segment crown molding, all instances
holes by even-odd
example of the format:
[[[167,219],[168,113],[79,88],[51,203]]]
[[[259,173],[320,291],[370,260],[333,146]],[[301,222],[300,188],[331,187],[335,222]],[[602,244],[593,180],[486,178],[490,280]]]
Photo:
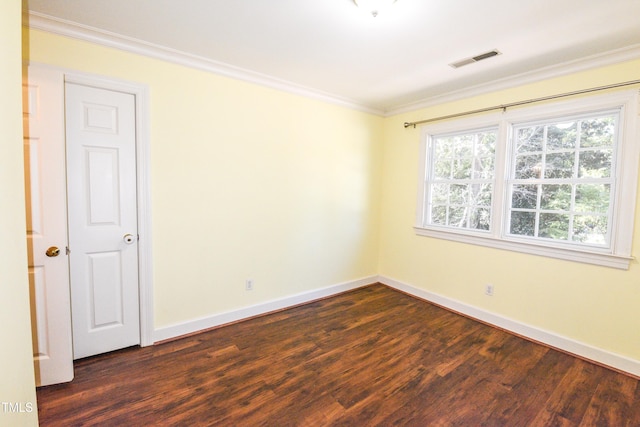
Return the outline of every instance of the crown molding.
[[[418,101],[401,105],[385,111],[384,117],[388,117],[446,103],[507,89],[580,72],[633,60],[640,58],[640,43],[623,48],[579,59],[534,70],[504,78],[495,80],[489,83],[466,87],[462,89],[431,97]]]
[[[23,15],[23,23],[26,27],[89,42],[108,47],[173,63],[184,66],[251,83],[318,100],[375,115],[384,116],[384,111],[364,105],[356,101],[300,85],[281,79],[199,56],[103,30],[37,12],[29,11]]]
[[[385,109],[376,108],[353,100],[300,85],[288,81],[221,62],[103,30],[37,12],[30,11],[24,13],[23,24],[28,27],[149,57],[239,80],[322,101],[347,108],[383,117],[388,117],[429,107],[537,82],[545,80],[640,58],[640,44],[635,45],[551,66],[496,80],[489,83],[472,86]]]

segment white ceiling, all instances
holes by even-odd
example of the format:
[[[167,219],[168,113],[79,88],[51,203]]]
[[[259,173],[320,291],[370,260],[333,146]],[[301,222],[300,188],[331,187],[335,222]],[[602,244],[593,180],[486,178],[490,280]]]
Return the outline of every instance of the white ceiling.
[[[362,106],[382,113],[401,109],[428,99],[534,71],[590,58],[595,58],[640,49],[640,0],[398,0],[388,12],[375,18],[360,11],[351,0],[22,0],[32,16],[77,23],[111,36],[124,36],[123,40],[138,41],[197,56],[234,69],[264,76]],[[501,55],[456,70],[447,64],[497,48]]]

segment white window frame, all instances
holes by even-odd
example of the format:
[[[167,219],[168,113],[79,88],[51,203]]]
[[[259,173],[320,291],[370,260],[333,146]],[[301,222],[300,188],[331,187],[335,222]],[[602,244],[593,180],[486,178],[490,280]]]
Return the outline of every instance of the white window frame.
[[[628,269],[630,262],[634,259],[631,254],[637,192],[640,151],[639,106],[639,90],[626,90],[598,95],[583,96],[572,99],[519,108],[503,112],[469,117],[423,126],[420,148],[420,166],[415,231],[418,235],[573,261],[624,269]],[[511,157],[513,125],[540,120],[551,120],[564,117],[620,108],[620,118],[618,126],[617,153],[613,167],[616,176],[612,197],[613,208],[610,247],[602,248],[581,246],[559,242],[519,238],[506,232],[509,206],[507,182],[509,174],[508,168]],[[431,161],[429,148],[433,137],[453,132],[460,133],[494,126],[498,128],[498,139],[496,143],[495,180],[492,204],[491,231],[450,228],[426,224],[429,174],[427,168]]]

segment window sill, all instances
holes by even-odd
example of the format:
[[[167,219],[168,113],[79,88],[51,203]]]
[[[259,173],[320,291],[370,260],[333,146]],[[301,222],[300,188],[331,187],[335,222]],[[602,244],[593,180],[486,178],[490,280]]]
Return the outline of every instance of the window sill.
[[[424,228],[416,226],[414,228],[417,235],[488,247],[553,258],[571,261],[603,266],[620,269],[628,270],[630,263],[636,258],[627,256],[615,255],[608,253],[602,253],[591,251],[572,249],[542,245],[534,243],[499,239],[491,236],[473,235],[449,230],[445,231]]]

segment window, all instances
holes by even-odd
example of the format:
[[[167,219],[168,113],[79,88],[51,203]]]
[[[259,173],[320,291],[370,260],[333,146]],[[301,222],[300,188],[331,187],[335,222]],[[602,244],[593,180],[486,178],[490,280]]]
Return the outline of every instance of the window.
[[[433,139],[433,167],[430,168],[432,175],[430,181],[429,224],[488,231],[490,227],[491,209],[495,163],[496,128],[456,134],[438,136]]]
[[[507,232],[511,235],[568,242],[586,246],[610,247],[611,216],[613,209],[611,190],[614,186],[614,164],[618,118],[618,110],[579,117],[523,124],[514,126],[512,138],[513,156],[510,162],[509,194],[510,206]]]
[[[502,114],[471,118],[425,127],[423,133],[422,167],[416,231],[422,235],[628,269],[630,258],[638,169],[637,112],[637,92],[626,92],[521,109]]]

